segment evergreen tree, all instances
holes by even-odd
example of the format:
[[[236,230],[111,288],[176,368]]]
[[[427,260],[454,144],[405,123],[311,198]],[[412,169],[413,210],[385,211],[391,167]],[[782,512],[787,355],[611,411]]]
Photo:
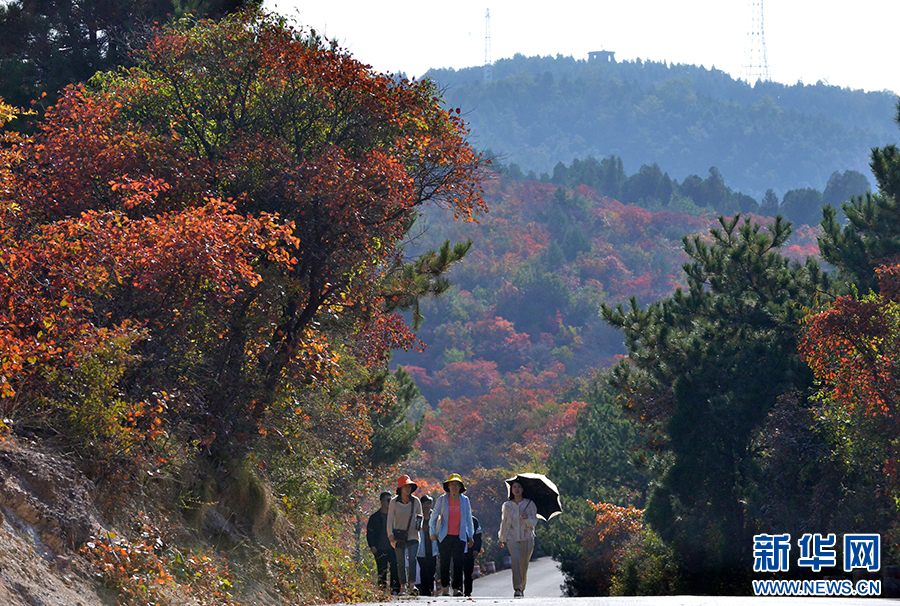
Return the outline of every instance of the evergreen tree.
[[[841,206],[847,219],[846,225],[842,227],[837,218],[837,210],[831,206],[824,207],[821,225],[825,233],[819,239],[819,246],[824,259],[838,268],[846,281],[855,285],[859,292],[878,291],[877,266],[900,256],[900,151],[895,144],[882,147],[873,149],[870,163],[878,188],[877,192],[856,196]],[[900,104],[898,104],[898,112],[895,119],[900,125]]]
[[[756,469],[751,449],[752,436],[782,393],[809,388],[813,377],[797,353],[798,329],[804,306],[811,307],[819,293],[828,289],[828,279],[811,259],[803,266],[790,262],[778,253],[791,233],[791,226],[778,217],[767,234],[758,226],[735,217],[732,221],[720,218],[721,229],[711,229],[711,245],[699,237],[684,240],[688,291],[678,290],[673,297],[641,309],[633,299],[630,308],[603,306],[603,318],[624,332],[630,360],[614,369],[614,384],[629,396],[628,409],[641,421],[648,436],[661,436],[648,445],[648,451],[667,463],[661,471],[647,506],[646,518],[661,537],[672,544],[682,563],[684,578],[692,592],[727,593],[746,591],[746,579],[752,568],[748,549],[754,529],[745,511],[745,498]]]
[[[787,219],[799,225],[815,225],[820,215],[823,202],[821,192],[811,188],[801,188],[787,191],[784,195],[781,206],[781,211]]]
[[[401,257],[397,257],[389,269],[380,294],[385,300],[385,306],[388,311],[412,311],[413,328],[419,330],[424,319],[421,312],[421,300],[430,296],[438,297],[445,293],[450,286],[450,282],[445,276],[450,267],[460,261],[471,249],[474,242],[470,239],[465,242],[460,242],[452,245],[449,240],[444,241],[439,250],[428,250],[412,261],[406,261]],[[417,218],[413,216],[407,228],[408,234]]]
[[[716,167],[710,167],[708,178],[702,179],[696,175],[692,175],[685,179],[679,189],[681,194],[691,198],[698,206],[713,209],[717,212],[731,216],[737,212],[738,208],[731,189],[727,187],[721,174]]]
[[[587,406],[580,411],[574,434],[561,440],[548,459],[548,473],[555,478],[562,494],[569,498],[589,499],[595,502],[609,502],[618,505],[642,506],[646,497],[647,479],[629,455],[636,455],[640,440],[638,429],[616,404],[616,394],[608,382],[608,377],[604,375],[594,382],[585,398]]]
[[[571,596],[584,596],[597,595],[595,572],[588,569],[586,564],[590,559],[581,543],[584,528],[590,526],[596,513],[586,501],[610,503],[620,506],[643,506],[648,480],[629,455],[636,455],[640,439],[636,425],[627,418],[616,404],[616,395],[607,382],[608,377],[603,376],[593,384],[585,398],[587,405],[579,414],[574,434],[561,440],[548,458],[548,475],[555,479],[560,490],[566,515],[548,527],[541,535],[542,543],[559,564],[566,578],[567,594]]]
[[[842,173],[835,171],[831,176],[828,181],[824,192],[822,201],[823,205],[830,205],[837,208],[854,197],[864,195],[871,190],[869,182],[865,175],[857,171],[851,170],[847,170]]]
[[[759,213],[765,216],[775,217],[779,212],[779,201],[777,196],[774,191],[770,188],[766,192],[763,198],[760,202],[759,209]]]
[[[736,200],[741,214],[758,214],[760,209],[759,203],[752,197],[738,192],[734,194]]]
[[[640,205],[646,208],[656,208],[667,205],[673,193],[673,183],[668,174],[663,172],[655,162],[652,166],[644,165],[622,185],[622,202]]]
[[[372,427],[371,446],[368,452],[369,463],[374,467],[393,464],[403,460],[412,452],[413,446],[421,431],[423,423],[422,418],[415,422],[409,421],[409,414],[412,406],[419,397],[419,391],[410,375],[400,367],[393,373],[384,371],[377,374],[370,380],[357,388],[358,392],[384,396],[393,393],[396,397],[383,397],[389,405],[373,408],[370,412],[370,422]]]
[[[594,189],[604,196],[617,199],[621,196],[623,186],[628,179],[624,171],[622,159],[616,155],[611,155],[598,162],[594,157],[589,157],[585,160],[574,159],[570,168],[566,169],[564,165],[553,170],[555,175],[558,168],[565,176],[565,184],[570,188],[586,185]]]

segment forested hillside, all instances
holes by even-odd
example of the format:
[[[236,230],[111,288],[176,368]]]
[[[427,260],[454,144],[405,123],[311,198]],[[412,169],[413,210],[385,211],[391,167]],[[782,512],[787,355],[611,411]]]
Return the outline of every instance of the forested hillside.
[[[421,303],[424,321],[418,335],[428,345],[423,352],[396,352],[393,363],[416,368],[417,383],[425,396],[435,404],[445,397],[481,395],[491,388],[482,372],[504,374],[527,367],[538,373],[565,364],[567,376],[575,376],[623,352],[621,337],[607,327],[599,315],[601,301],[625,301],[632,295],[647,303],[669,295],[681,283],[680,266],[686,258],[680,250],[683,235],[706,232],[713,215],[696,216],[664,210],[653,212],[608,198],[585,186],[573,189],[531,181],[517,182],[497,175],[485,184],[485,198],[491,210],[474,225],[443,221],[433,213],[426,213],[423,233],[414,240],[418,247],[435,247],[445,240],[457,241],[470,238],[475,242],[463,263],[452,272],[452,287],[439,298]],[[459,375],[448,383],[447,375],[455,371]]]
[[[674,182],[656,166],[627,177],[615,160],[588,160],[557,168],[550,183],[513,178],[503,167],[484,182],[484,197],[490,209],[476,224],[459,224],[428,209],[412,233],[413,251],[436,249],[445,241],[474,241],[463,263],[452,271],[452,284],[440,298],[423,301],[420,310],[424,320],[417,336],[428,345],[423,351],[397,351],[392,362],[412,372],[423,395],[434,405],[446,397],[484,395],[504,373],[519,372],[524,366],[537,373],[562,367],[564,377],[573,378],[604,365],[624,351],[622,338],[599,317],[600,303],[622,303],[633,297],[643,304],[663,299],[685,284],[681,266],[688,259],[683,250],[683,237],[706,233],[720,213],[738,214],[743,202],[745,217],[769,225],[777,214],[795,214],[796,209],[764,198],[762,206],[751,198],[732,191],[719,175]],[[823,199],[847,200],[866,191],[868,184],[863,176],[854,192],[807,190],[814,205],[803,214],[814,220],[797,224],[783,251],[786,256],[799,261],[818,254],[817,237]],[[638,196],[639,191],[669,191],[664,201]],[[833,190],[846,180],[849,174],[832,176]],[[605,194],[615,186],[619,196]]]
[[[452,276],[454,284],[440,298],[422,303],[424,352],[398,352],[393,360],[415,379],[422,396],[411,414],[424,425],[410,466],[430,484],[453,469],[470,478],[473,502],[486,530],[487,559],[502,557],[493,537],[502,478],[522,469],[547,471],[560,483],[567,514],[539,529],[539,543],[561,562],[570,594],[746,593],[753,565],[748,556],[753,533],[825,528],[848,533],[860,523],[885,535],[884,556],[893,562],[898,549],[892,537],[893,437],[871,441],[872,430],[893,424],[891,395],[876,397],[885,418],[855,417],[856,383],[886,382],[893,394],[893,373],[877,358],[840,373],[845,343],[854,351],[866,347],[894,322],[893,302],[871,295],[863,309],[828,308],[854,284],[865,290],[893,289],[896,198],[889,193],[898,165],[896,148],[889,146],[870,155],[879,192],[869,193],[868,179],[856,171],[833,172],[824,193],[810,188],[787,191],[782,202],[770,191],[758,202],[730,188],[716,171],[676,182],[654,164],[628,176],[616,157],[556,165],[553,176],[538,182],[504,167],[483,185],[490,212],[465,228],[425,213],[425,230],[413,238],[419,250],[449,240],[474,239],[473,248]],[[738,206],[755,211],[735,218],[717,216]],[[844,381],[835,391],[815,392],[822,381]],[[817,494],[811,501],[799,503],[793,487]],[[613,191],[638,203],[627,204],[602,193]],[[803,220],[794,226],[774,215],[783,213]],[[818,267],[821,244],[830,274]],[[634,196],[635,191],[666,192],[665,196]],[[858,502],[846,499],[849,493],[868,495]],[[811,471],[797,481],[798,466]]]
[[[712,211],[689,213],[660,208],[653,211],[610,198],[583,184],[572,189],[552,183],[513,179],[499,172],[484,182],[484,196],[490,210],[475,225],[449,221],[438,212],[429,209],[411,232],[414,249],[426,254],[446,241],[474,241],[464,261],[451,272],[452,285],[440,297],[421,302],[422,325],[417,335],[426,345],[423,350],[396,351],[391,361],[413,377],[422,397],[412,417],[425,423],[417,444],[420,456],[413,455],[413,469],[430,483],[453,471],[476,477],[474,494],[487,489],[518,468],[543,468],[558,440],[576,430],[576,415],[589,402],[602,402],[604,390],[592,385],[595,376],[611,367],[626,351],[621,335],[606,323],[599,312],[603,303],[623,303],[633,298],[644,305],[664,298],[687,284],[681,267],[688,259],[681,240],[687,235],[705,236],[717,217]],[[798,261],[818,254],[816,227],[799,226],[783,252]],[[493,538],[497,521],[485,510],[494,507],[486,497],[476,496],[488,535],[488,550],[499,557]],[[627,465],[620,446],[612,467],[628,468],[624,475],[641,476]],[[621,494],[621,486],[606,486],[598,490],[603,494]],[[764,224],[772,224],[772,217],[747,215]]]
[[[603,301],[624,301],[633,296],[646,303],[668,295],[683,281],[680,275],[682,235],[706,232],[712,217],[662,211],[654,213],[601,196],[586,186],[573,190],[536,182],[516,182],[496,176],[485,184],[485,199],[491,209],[475,226],[438,220],[432,213],[426,213],[427,227],[416,245],[471,237],[475,243],[463,263],[452,274],[453,285],[441,297],[422,302],[423,323],[418,335],[427,345],[423,351],[396,352],[392,362],[411,374],[427,403],[425,427],[419,441],[424,458],[417,470],[426,477],[437,477],[452,470],[468,473],[478,468],[511,468],[524,449],[535,462],[545,459],[557,436],[570,430],[581,398],[569,390],[580,378],[610,364],[613,358],[624,353],[621,336],[604,324],[599,312]]]
[[[612,64],[520,56],[496,63],[492,85],[481,82],[481,70],[437,71],[421,81],[376,72],[336,44],[263,11],[229,12],[258,2],[206,2],[213,19],[188,18],[147,27],[159,6],[108,14],[109,39],[90,13],[66,13],[65,6],[20,0],[0,6],[0,33],[19,26],[30,32],[29,45],[0,40],[0,94],[36,102],[33,111],[0,103],[0,603],[66,605],[77,592],[86,604],[295,604],[390,600],[388,587],[379,587],[363,529],[381,490],[394,491],[399,474],[411,474],[421,494],[440,495],[447,473],[461,473],[484,531],[483,563],[503,560],[496,538],[507,477],[519,472],[547,473],[561,488],[564,514],[538,526],[537,548],[559,560],[570,595],[750,594],[752,580],[854,578],[900,566],[900,160],[892,96],[817,85],[743,84],[714,69],[634,61]],[[790,571],[754,569],[756,535],[878,533],[881,559],[877,570],[811,569],[801,543],[789,556]],[[118,54],[118,39],[134,44],[134,55]],[[65,73],[67,55],[86,60]]]
[[[462,109],[480,146],[501,155],[504,162],[517,164],[523,172],[550,173],[558,162],[568,164],[577,158],[620,156],[630,174],[644,164],[657,164],[679,181],[691,174],[705,175],[714,165],[733,188],[758,199],[771,187],[780,197],[788,190],[809,187],[822,191],[833,171],[855,170],[867,174],[868,150],[894,140],[890,116],[896,99],[892,94],[844,89],[823,83],[786,85],[768,81],[751,86],[717,69],[636,60],[613,63],[580,61],[569,57],[516,57],[495,62],[492,84],[484,84],[481,67],[461,70],[433,70],[428,73],[444,90],[447,104]]]
[[[376,599],[382,595],[366,570],[372,559],[355,529],[372,496],[395,479],[396,466],[410,454],[419,429],[405,417],[416,391],[407,374],[387,369],[390,352],[417,342],[398,313],[443,289],[443,274],[465,251],[453,249],[439,261],[405,254],[408,230],[426,202],[465,222],[486,210],[479,185],[483,160],[469,143],[461,117],[442,108],[434,84],[377,74],[335,45],[263,12],[243,12],[217,21],[188,19],[153,28],[130,68],[101,73],[61,91],[58,102],[40,115],[0,102],[0,443],[0,602],[6,604],[73,603],[54,594],[7,545],[59,565],[80,581],[86,604],[287,604]]]

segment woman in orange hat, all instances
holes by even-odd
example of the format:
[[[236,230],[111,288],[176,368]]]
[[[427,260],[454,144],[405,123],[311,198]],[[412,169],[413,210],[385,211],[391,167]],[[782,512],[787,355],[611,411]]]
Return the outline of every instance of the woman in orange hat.
[[[466,545],[471,549],[474,545],[474,525],[470,501],[463,493],[466,489],[460,476],[455,473],[450,475],[443,485],[446,492],[436,500],[433,513],[430,520],[431,539],[439,541],[439,554],[442,595],[448,595],[450,583],[450,562],[453,561],[453,573],[452,586],[454,596],[463,596],[463,555]]]
[[[412,481],[409,476],[404,474],[397,481],[396,496],[390,501],[387,519],[387,533],[390,541],[395,550],[398,568],[398,576],[400,584],[400,595],[411,593],[416,593],[415,582],[417,571],[418,532],[421,528],[423,517],[422,505],[419,499],[411,494],[417,489],[417,485]],[[407,562],[409,569],[407,574]]]

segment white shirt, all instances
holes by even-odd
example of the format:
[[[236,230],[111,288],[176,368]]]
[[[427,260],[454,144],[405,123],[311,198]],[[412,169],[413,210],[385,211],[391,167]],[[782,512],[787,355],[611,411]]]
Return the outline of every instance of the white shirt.
[[[520,503],[510,500],[503,503],[500,529],[498,535],[500,542],[517,541],[524,541],[535,536],[534,531],[537,521],[535,503],[529,499],[523,499]],[[524,519],[521,514],[525,514]]]

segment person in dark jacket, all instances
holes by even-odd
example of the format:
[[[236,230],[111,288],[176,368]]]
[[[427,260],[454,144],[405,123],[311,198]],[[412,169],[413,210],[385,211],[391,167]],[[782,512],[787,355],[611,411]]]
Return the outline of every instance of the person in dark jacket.
[[[390,570],[390,584],[392,593],[397,594],[400,589],[397,564],[395,550],[389,540],[387,533],[387,520],[388,510],[392,495],[388,492],[381,492],[380,497],[380,509],[376,511],[370,516],[367,524],[366,535],[367,544],[375,558],[379,587],[386,588],[388,569]]]
[[[482,550],[482,531],[477,517],[473,516],[474,534],[472,547],[467,546],[463,556],[463,581],[464,597],[471,597],[473,586],[473,576],[475,559]]]

